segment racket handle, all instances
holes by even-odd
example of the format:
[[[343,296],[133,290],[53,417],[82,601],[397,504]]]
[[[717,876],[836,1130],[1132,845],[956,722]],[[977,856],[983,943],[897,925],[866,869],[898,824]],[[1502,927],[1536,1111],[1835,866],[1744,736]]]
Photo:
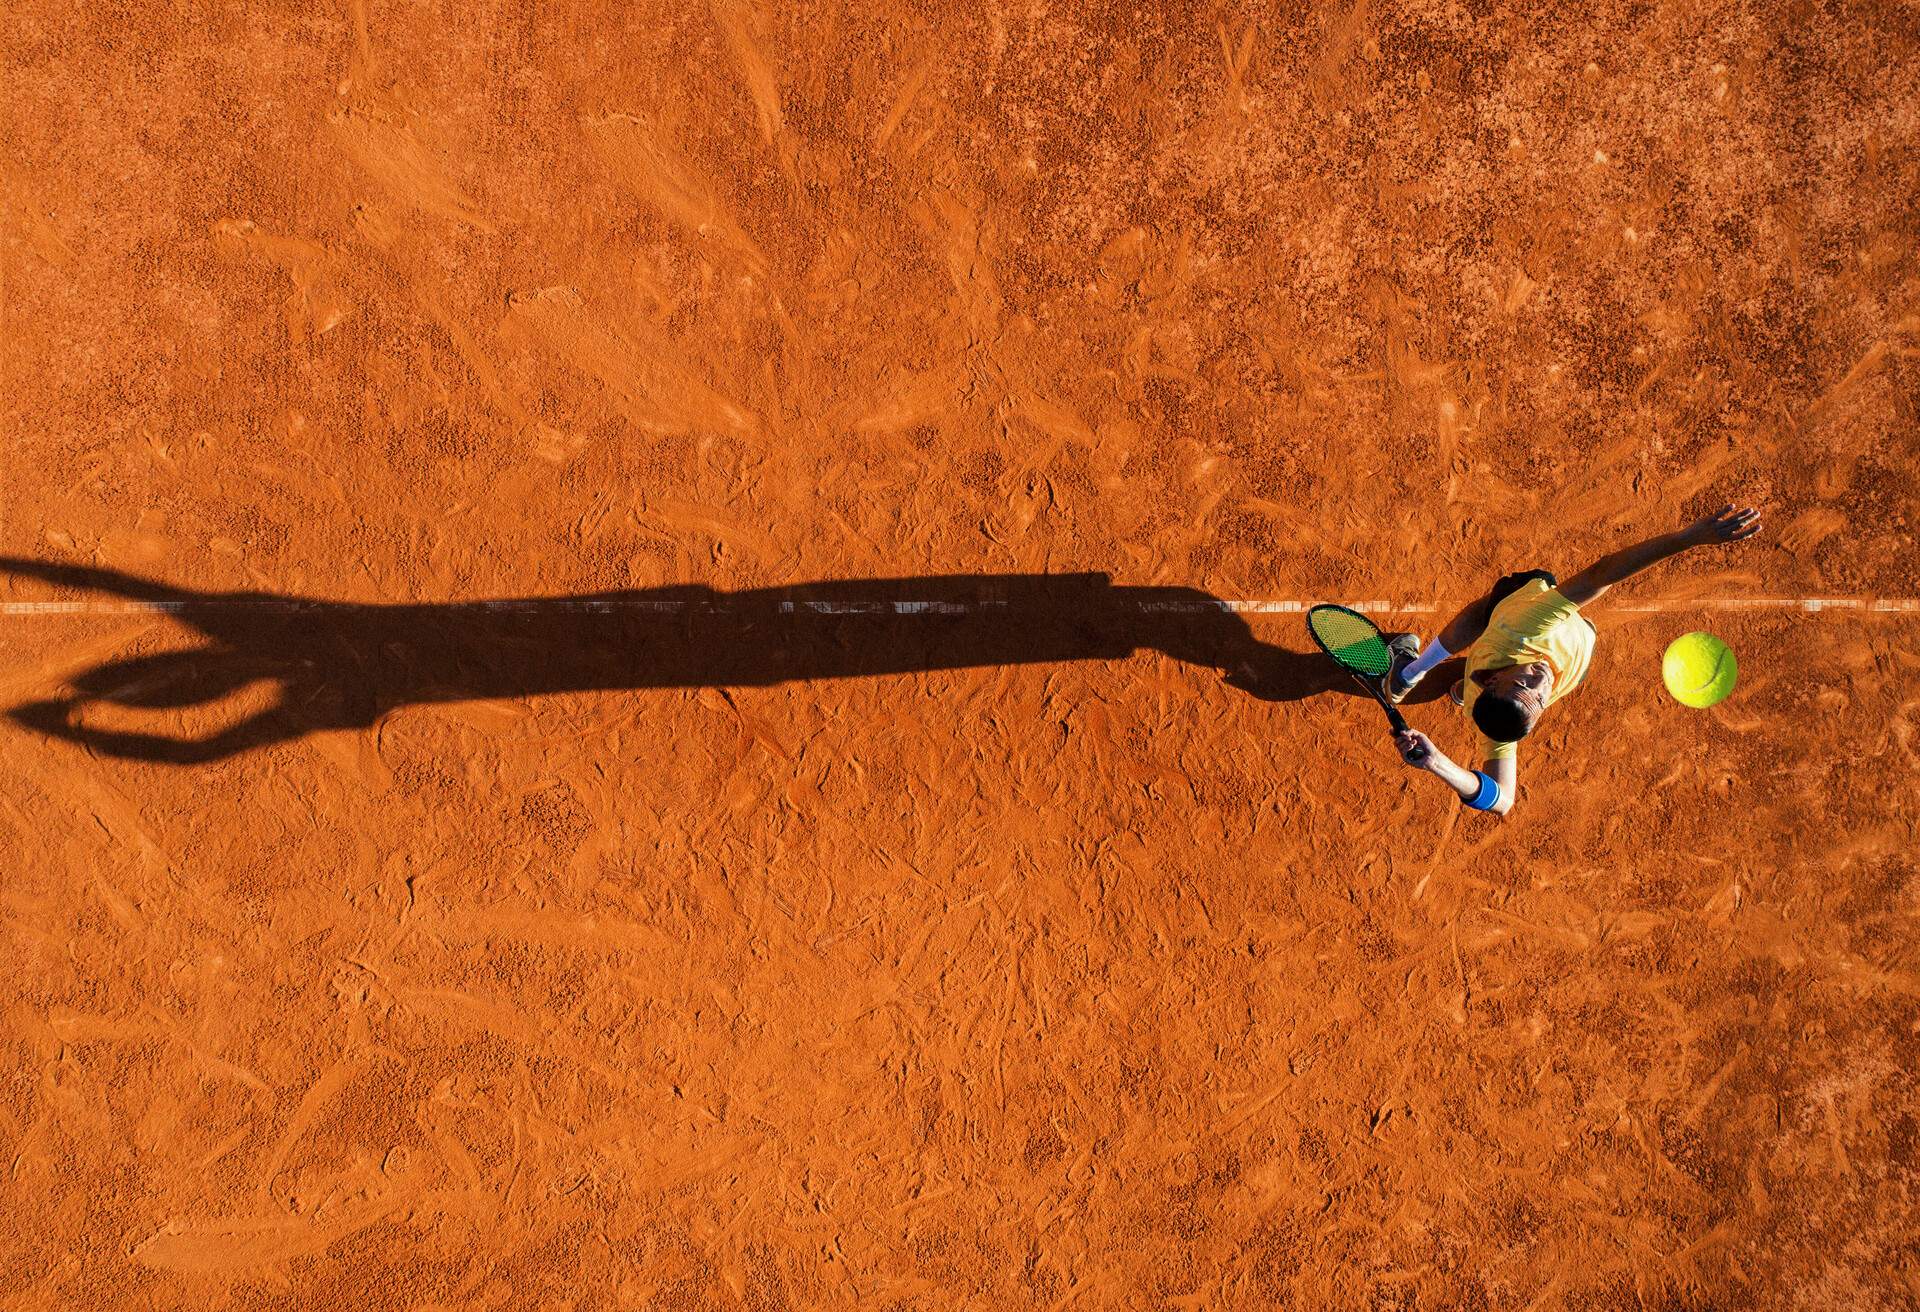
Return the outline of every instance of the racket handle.
[[[1410,727],[1402,714],[1388,701],[1382,696],[1381,701],[1387,712],[1392,730],[1396,735],[1410,731]],[[1407,759],[1412,763],[1418,763],[1426,758],[1427,752],[1423,749]]]

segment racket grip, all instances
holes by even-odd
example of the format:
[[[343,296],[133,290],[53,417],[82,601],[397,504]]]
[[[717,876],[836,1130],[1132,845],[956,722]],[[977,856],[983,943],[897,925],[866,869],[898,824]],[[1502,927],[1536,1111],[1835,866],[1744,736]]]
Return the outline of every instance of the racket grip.
[[[1396,733],[1404,733],[1409,731],[1409,726],[1403,715],[1396,709],[1389,705],[1387,712],[1392,729]]]

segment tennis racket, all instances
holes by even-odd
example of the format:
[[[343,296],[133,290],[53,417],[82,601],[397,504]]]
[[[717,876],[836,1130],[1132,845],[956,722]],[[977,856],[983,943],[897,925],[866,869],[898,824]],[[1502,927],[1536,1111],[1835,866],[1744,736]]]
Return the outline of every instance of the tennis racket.
[[[1410,730],[1406,720],[1387,698],[1383,689],[1384,677],[1392,667],[1393,653],[1377,626],[1363,614],[1343,606],[1324,604],[1312,607],[1307,614],[1308,629],[1316,644],[1338,665],[1349,673],[1381,704],[1396,734]]]

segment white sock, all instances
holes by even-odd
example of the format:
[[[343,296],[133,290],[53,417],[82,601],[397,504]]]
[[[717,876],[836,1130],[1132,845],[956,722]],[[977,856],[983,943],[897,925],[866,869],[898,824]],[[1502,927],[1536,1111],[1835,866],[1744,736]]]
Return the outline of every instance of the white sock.
[[[1423,651],[1401,673],[1400,677],[1404,683],[1411,683],[1451,655],[1436,637],[1430,640]]]

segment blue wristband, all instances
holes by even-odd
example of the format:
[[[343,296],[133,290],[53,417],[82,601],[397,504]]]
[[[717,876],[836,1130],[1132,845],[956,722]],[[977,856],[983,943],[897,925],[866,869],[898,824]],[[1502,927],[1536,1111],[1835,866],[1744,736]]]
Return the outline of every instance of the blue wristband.
[[[1476,810],[1490,810],[1500,798],[1500,786],[1494,778],[1483,771],[1476,771],[1474,776],[1480,780],[1480,788],[1473,798],[1465,799],[1465,805]]]

